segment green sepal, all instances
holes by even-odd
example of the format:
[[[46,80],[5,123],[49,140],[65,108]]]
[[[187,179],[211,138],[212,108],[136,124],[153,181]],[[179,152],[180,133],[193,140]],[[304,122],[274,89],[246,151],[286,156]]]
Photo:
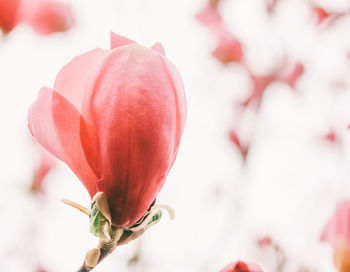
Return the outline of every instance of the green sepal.
[[[93,204],[91,211],[89,215],[90,227],[90,232],[94,235],[103,240],[107,241],[111,239],[109,232],[109,224],[106,218],[102,215],[98,209],[96,204]]]
[[[157,210],[156,213],[154,213],[152,217],[147,224],[147,227],[149,227],[159,222],[162,216],[162,212],[163,214],[162,210]]]

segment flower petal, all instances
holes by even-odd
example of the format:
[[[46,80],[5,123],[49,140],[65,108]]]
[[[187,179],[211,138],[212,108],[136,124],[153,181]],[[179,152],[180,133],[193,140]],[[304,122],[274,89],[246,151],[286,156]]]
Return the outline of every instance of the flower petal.
[[[150,48],[152,49],[164,56],[165,56],[165,51],[163,47],[160,43],[156,43]]]
[[[97,192],[94,183],[98,179],[87,162],[81,145],[80,134],[80,128],[84,121],[75,107],[67,100],[57,92],[48,88],[42,88],[36,101],[31,106],[28,113],[28,120],[29,128],[32,134],[48,151],[67,164],[79,178],[86,187],[91,195]]]
[[[109,53],[109,51],[98,48],[89,52],[76,57],[61,69],[57,76],[55,81],[54,88],[57,91],[74,105],[74,106],[80,113],[81,108],[84,98],[86,86],[94,72],[95,72],[95,68],[100,60],[102,61],[103,57]]]
[[[117,34],[113,32],[110,33],[110,37],[111,49],[113,49],[121,46],[128,45],[136,43],[135,42],[129,39]]]
[[[184,95],[176,92],[183,92],[183,87],[180,79],[172,79],[164,64],[164,58],[154,51],[138,45],[115,49],[104,65],[107,69],[101,68],[101,73],[97,79],[100,84],[96,86],[90,112],[95,121],[99,144],[102,177],[101,182],[97,184],[99,190],[105,193],[110,203],[113,224],[117,226],[131,226],[144,215],[163,185],[166,176],[172,164],[180,132],[184,122],[181,118],[185,115]],[[178,113],[180,107],[183,112]]]

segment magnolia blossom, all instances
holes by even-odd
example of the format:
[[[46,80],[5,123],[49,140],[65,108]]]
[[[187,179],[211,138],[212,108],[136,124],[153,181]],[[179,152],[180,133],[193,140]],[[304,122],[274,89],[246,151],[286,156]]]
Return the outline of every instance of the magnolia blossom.
[[[179,74],[174,65],[165,56],[161,44],[155,44],[151,49],[141,46],[127,38],[111,33],[111,50],[96,49],[75,58],[58,73],[53,89],[42,87],[37,99],[30,108],[28,116],[30,130],[35,138],[50,152],[69,166],[85,186],[91,197],[100,191],[107,196],[112,224],[117,227],[130,227],[145,215],[164,183],[167,175],[175,160],[186,118],[186,106],[183,83]]]
[[[26,13],[26,19],[30,25],[31,25],[35,32],[42,35],[48,35],[57,32],[63,32],[68,30],[72,26],[74,22],[72,12],[70,8],[67,4],[54,0],[37,0],[35,4],[31,3],[31,6],[28,7]],[[30,1],[33,2],[33,0]]]
[[[327,9],[317,5],[315,5],[311,3],[311,6],[314,17],[317,25],[319,26],[323,26],[330,27],[340,19],[345,17],[345,16],[349,15],[349,11],[348,10],[344,11],[337,11],[327,10]]]
[[[38,34],[47,35],[57,32],[67,31],[73,24],[73,16],[70,7],[65,3],[55,0],[0,0],[0,28],[5,34],[12,30],[18,23],[28,23]]]
[[[216,58],[221,62],[225,64],[231,62],[237,62],[239,63],[243,61],[243,51],[242,46],[239,40],[234,37],[230,32],[223,21],[222,17],[217,8],[219,1],[209,1],[206,8],[202,11],[196,15],[196,19],[210,30],[217,39],[218,43],[215,49],[213,50],[212,55]]]
[[[248,264],[241,261],[239,261],[231,263],[222,270],[220,271],[223,272],[263,272],[262,268],[257,264],[255,263],[248,263]]]
[[[298,62],[293,63],[285,59],[283,62],[270,72],[265,74],[257,75],[250,71],[249,67],[246,66],[252,82],[252,87],[249,96],[240,104],[244,107],[246,107],[253,103],[258,109],[260,107],[264,94],[267,88],[271,83],[276,82],[282,82],[286,84],[293,89],[294,89],[297,82],[304,72],[304,67],[302,63]]]
[[[20,20],[19,11],[22,0],[0,0],[0,29],[5,33],[6,33],[10,31],[17,25]]]

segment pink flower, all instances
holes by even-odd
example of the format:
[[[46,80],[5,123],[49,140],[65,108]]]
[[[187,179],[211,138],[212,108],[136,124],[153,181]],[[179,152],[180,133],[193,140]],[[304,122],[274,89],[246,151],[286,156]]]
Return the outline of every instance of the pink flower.
[[[73,25],[73,15],[68,5],[55,0],[0,0],[0,28],[5,33],[10,32],[18,23],[28,23],[38,34],[47,35],[56,32],[60,32],[68,30]]]
[[[111,50],[96,49],[75,58],[59,72],[54,85],[54,89],[42,88],[37,99],[28,110],[29,127],[34,137],[50,152],[69,166],[79,178],[92,197],[98,192],[102,192],[107,196],[112,218],[112,224],[117,227],[132,226],[145,214],[165,182],[166,177],[175,160],[186,118],[186,105],[183,84],[180,76],[174,65],[165,57],[162,46],[158,43],[149,49],[121,36],[111,33]]]
[[[73,16],[70,8],[67,4],[54,0],[40,0],[33,4],[27,18],[28,22],[32,27],[38,34],[47,35],[57,32],[61,32],[66,31],[73,25]]]
[[[314,6],[313,9],[314,12],[317,18],[317,23],[318,25],[322,23],[325,19],[329,17],[329,13],[324,9],[323,8],[318,6]]]
[[[251,263],[247,264],[241,261],[239,261],[231,263],[222,270],[220,271],[223,272],[263,272],[263,271],[258,264],[254,263]]]
[[[315,17],[316,23],[318,26],[323,25],[323,26],[330,27],[340,19],[345,17],[345,16],[349,15],[349,11],[331,11],[316,5],[311,4],[311,6],[313,13]]]
[[[261,247],[274,245],[273,244],[273,242],[271,237],[267,236],[263,237],[257,240],[257,244]]]
[[[335,130],[331,129],[328,132],[321,136],[323,137],[320,139],[324,141],[322,142],[326,142],[332,145],[333,146],[342,146],[342,139],[341,137]]]
[[[268,86],[273,82],[282,82],[286,84],[292,88],[295,88],[296,83],[299,78],[303,75],[304,71],[304,67],[302,63],[298,62],[292,63],[286,59],[272,71],[268,73],[261,75],[257,75],[251,72],[248,66],[246,66],[252,82],[252,89],[248,97],[241,103],[244,108],[255,102],[255,106],[258,108],[260,107],[264,94]]]
[[[205,26],[211,31],[218,41],[218,44],[214,50],[213,49],[212,55],[224,64],[231,62],[237,62],[239,63],[243,61],[243,51],[242,46],[239,40],[234,37],[227,28],[217,8],[219,1],[209,1],[207,7],[201,12],[196,15],[196,19]]]
[[[231,62],[241,62],[243,59],[243,55],[242,46],[240,42],[236,39],[230,35],[231,36],[225,36],[223,35],[220,39],[220,40],[217,47],[216,47],[212,53],[214,57],[224,64]]]
[[[5,33],[7,33],[13,29],[19,22],[19,11],[21,3],[21,0],[0,0],[0,29]]]

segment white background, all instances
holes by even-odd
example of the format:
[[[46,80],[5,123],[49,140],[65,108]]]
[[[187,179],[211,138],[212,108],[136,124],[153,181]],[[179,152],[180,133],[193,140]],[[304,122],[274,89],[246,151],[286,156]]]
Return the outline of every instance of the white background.
[[[39,263],[50,272],[74,271],[81,265],[85,253],[97,244],[97,239],[88,232],[88,218],[60,202],[60,198],[68,198],[86,206],[90,205],[89,196],[72,172],[63,163],[49,175],[45,184],[46,196],[31,196],[28,189],[36,158],[28,130],[26,118],[27,110],[42,86],[52,87],[56,75],[62,66],[74,57],[97,47],[108,48],[110,30],[148,46],[158,41],[163,44],[168,58],[176,65],[184,80],[188,103],[188,118],[178,158],[159,197],[159,202],[171,205],[176,211],[175,221],[170,221],[166,213],[160,223],[149,230],[141,239],[118,249],[97,267],[94,271],[193,271],[218,271],[230,262],[238,259],[261,262],[268,271],[274,271],[273,254],[264,254],[256,246],[256,239],[268,234],[287,252],[288,262],[284,272],[295,271],[303,265],[325,272],[335,271],[332,265],[332,251],[329,245],[319,243],[319,236],[337,201],[350,195],[349,143],[350,133],[346,128],[350,120],[350,96],[348,87],[333,87],[331,82],[340,80],[348,84],[350,65],[346,55],[350,48],[350,17],[340,21],[330,29],[315,27],[308,1],[298,0],[281,0],[272,18],[268,17],[263,0],[222,0],[222,13],[232,33],[242,41],[250,64],[255,70],[263,73],[285,53],[305,64],[305,73],[296,86],[296,91],[281,83],[269,85],[259,115],[251,111],[245,117],[245,132],[251,139],[251,149],[245,167],[239,153],[228,139],[228,132],[233,126],[235,118],[234,102],[249,95],[250,82],[247,73],[237,65],[224,66],[209,55],[216,43],[212,35],[193,18],[205,5],[205,0],[98,0],[75,0],[71,3],[76,21],[75,27],[68,32],[45,37],[36,35],[27,25],[19,25],[9,36],[0,38],[0,181],[2,185],[0,192],[0,271],[34,271]],[[325,0],[317,2],[336,11],[342,11],[350,8],[347,0]],[[332,128],[338,133],[342,141],[338,146],[327,143],[321,137]],[[139,260],[134,266],[127,263],[139,251]]]

